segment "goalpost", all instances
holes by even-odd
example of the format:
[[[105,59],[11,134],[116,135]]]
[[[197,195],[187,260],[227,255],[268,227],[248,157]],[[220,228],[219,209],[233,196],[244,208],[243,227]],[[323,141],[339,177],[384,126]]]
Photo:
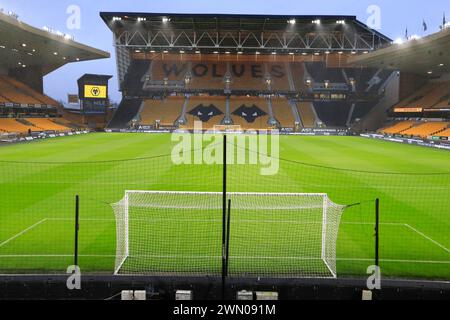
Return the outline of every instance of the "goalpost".
[[[337,277],[336,266],[336,246],[340,221],[345,206],[333,203],[325,193],[228,193],[227,198],[231,200],[231,220],[229,250],[229,275],[235,276],[300,277]],[[204,275],[215,276],[220,275],[222,252],[222,230],[223,194],[219,192],[132,191],[126,191],[123,199],[113,205],[116,221],[116,258],[114,274],[149,275]]]

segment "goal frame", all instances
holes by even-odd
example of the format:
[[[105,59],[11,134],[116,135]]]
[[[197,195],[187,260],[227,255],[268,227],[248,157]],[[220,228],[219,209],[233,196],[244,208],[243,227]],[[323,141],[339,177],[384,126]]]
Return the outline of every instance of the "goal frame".
[[[322,206],[322,220],[321,231],[322,235],[321,248],[321,259],[332,276],[331,278],[337,278],[337,274],[330,266],[326,258],[326,243],[328,219],[327,218],[328,210],[327,210],[329,198],[327,193],[281,193],[259,192],[228,192],[227,196],[239,195],[244,196],[246,195],[251,196],[290,196],[294,197],[309,196],[316,196],[323,197]],[[124,200],[124,221],[125,243],[125,253],[123,259],[115,269],[114,271],[114,275],[118,276],[121,269],[129,256],[129,194],[161,194],[206,195],[224,195],[220,192],[180,191],[157,191],[135,190],[126,190]]]

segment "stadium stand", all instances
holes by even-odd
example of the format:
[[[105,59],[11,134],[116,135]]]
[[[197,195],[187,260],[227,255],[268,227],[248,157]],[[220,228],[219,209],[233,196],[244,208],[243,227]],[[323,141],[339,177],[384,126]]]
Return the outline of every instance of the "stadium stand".
[[[234,90],[267,90],[267,84],[264,78],[264,65],[259,63],[251,63],[247,62],[245,63],[233,65],[232,69],[233,71],[232,82],[229,87]]]
[[[306,85],[304,77],[305,77],[305,70],[304,65],[305,64],[296,62],[297,63],[289,63],[290,67],[292,75],[293,75],[293,79],[295,90],[298,92],[306,91]]]
[[[33,97],[17,89],[18,88],[11,84],[7,77],[3,76],[0,76],[0,94],[9,102],[18,104],[39,105],[42,103]]]
[[[188,87],[192,89],[225,89],[225,79],[227,72],[227,63],[216,63],[208,62],[202,63],[196,62],[192,62],[192,74],[191,81]]]
[[[394,135],[395,134],[399,134],[408,129],[412,128],[415,123],[414,121],[403,121],[390,126],[380,129],[379,132],[385,134],[390,134]]]
[[[436,136],[441,137],[443,137],[450,138],[450,128],[447,129],[437,134],[436,135]]]
[[[353,123],[356,119],[360,119],[367,115],[375,106],[377,102],[378,101],[373,102],[369,101],[371,102],[357,102],[355,105],[353,112],[351,116],[350,123]]]
[[[388,78],[392,75],[393,71],[391,70],[378,70],[375,74],[372,81],[369,81],[369,86],[366,90],[368,89],[369,92],[375,92],[381,89],[383,84],[385,83]]]
[[[292,71],[290,62],[285,64],[269,64],[268,66],[271,80],[270,85],[272,91],[291,91],[296,88],[291,88],[289,84],[288,76],[289,72],[294,79],[300,76],[299,74],[292,75]]]
[[[150,99],[144,101],[140,114],[140,123],[143,125],[155,125],[156,121],[160,121],[160,126],[174,126],[175,122],[180,116],[184,100],[184,98],[178,97],[170,97],[163,100],[156,100]]]
[[[68,122],[67,125],[57,124],[56,119],[44,118],[0,118],[0,131],[10,133],[18,133],[22,134],[30,132],[42,132],[46,131],[67,132],[72,130]]]
[[[143,77],[148,74],[151,62],[146,60],[132,60],[132,61],[129,67],[123,83],[122,84],[122,89],[130,95],[139,95],[142,89],[145,78]]]
[[[30,125],[26,125],[20,122],[15,119],[5,118],[0,118],[0,131],[10,133],[25,133],[29,131],[29,130],[33,131],[34,127]]]
[[[207,61],[186,61],[164,60],[156,60],[151,63],[151,79],[150,84],[154,86],[163,85],[173,87],[184,83],[187,77],[189,80],[185,88],[194,89],[225,89],[228,79],[230,89],[237,90],[267,90],[269,84],[267,80],[270,80],[270,85],[272,90],[288,91],[290,88],[288,81],[288,71],[283,63],[266,63],[242,61],[243,62],[233,62],[219,61],[215,62]],[[129,82],[127,77],[127,87],[131,87],[139,85],[138,81]],[[133,71],[134,65],[132,63],[129,73]],[[144,75],[140,75],[136,78],[142,77]]]
[[[370,85],[370,81],[375,75],[377,71],[375,69],[363,68],[345,68],[344,71],[346,75],[349,80],[352,79],[355,81],[356,85],[356,91],[360,92],[364,92],[368,90]]]
[[[108,126],[112,128],[117,128],[122,129],[128,127],[130,122],[137,116],[140,110],[143,100],[135,98],[124,98],[120,104],[118,108],[114,114]]]
[[[9,93],[5,92],[12,95],[11,102],[19,103],[23,103],[22,101],[30,101],[25,103],[29,103],[32,101],[36,102],[37,104],[41,104],[51,106],[57,106],[60,104],[49,97],[39,93],[23,83],[13,78],[4,75],[0,75],[0,81],[5,83],[4,88],[9,89]],[[27,100],[20,100],[20,94],[28,96]],[[2,92],[0,92],[0,95],[4,96]]]
[[[163,126],[172,125],[181,115],[188,118],[179,118],[183,121],[193,117],[188,112],[193,109],[193,103],[201,104],[203,98],[205,107],[209,106],[209,95],[223,95],[215,102],[222,117],[215,116],[211,126],[220,124],[229,119],[241,123],[243,119],[236,119],[235,115],[225,115],[226,96],[230,96],[230,113],[234,113],[233,104],[237,98],[265,94],[269,91],[279,95],[285,95],[297,103],[297,111],[293,110],[286,99],[273,99],[273,118],[265,111],[273,126],[277,120],[280,127],[290,128],[295,127],[296,118],[304,128],[312,128],[321,120],[327,127],[347,127],[356,120],[364,118],[376,105],[376,101],[352,103],[339,100],[351,91],[349,76],[356,81],[358,89],[363,93],[369,92],[377,93],[393,71],[361,68],[328,67],[326,62],[314,59],[310,61],[279,61],[245,57],[232,59],[228,56],[206,55],[185,57],[172,54],[151,56],[141,53],[133,55],[122,84],[125,101],[139,97],[143,100],[152,99],[152,96],[161,97],[172,91],[193,96],[186,107],[181,102],[169,110],[158,105],[152,107],[146,104],[141,115],[141,124],[152,125],[159,119]],[[130,102],[121,103],[108,128],[126,128],[139,112],[139,107],[131,108],[127,106]],[[328,81],[337,84],[336,90],[308,84],[307,78],[319,84]],[[315,104],[307,103],[294,97],[304,96],[317,97]],[[266,128],[267,124],[258,117],[257,128]],[[242,126],[250,129],[256,122],[244,121]],[[191,128],[190,120],[185,126],[181,120],[182,127]],[[269,109],[265,100],[262,109]],[[339,94],[341,98],[333,97],[333,93]],[[122,115],[126,115],[124,120],[118,120]],[[176,113],[168,115],[172,111]]]
[[[345,83],[346,81],[342,73],[342,69],[334,68],[327,68],[325,62],[316,62],[312,63],[306,61],[305,66],[309,73],[316,82],[323,82],[327,80],[333,83]]]
[[[445,98],[450,92],[450,82],[443,82],[439,83],[435,82],[428,83],[411,96],[405,99],[396,105],[395,108],[428,108],[437,107]]]
[[[297,105],[301,119],[302,123],[305,128],[311,128],[315,127],[316,123],[316,117],[313,108],[314,108],[312,103],[308,102],[300,102],[302,103],[297,103]]]
[[[151,63],[151,80],[162,81],[166,80],[171,81],[184,81],[186,74],[188,70],[188,62],[185,61],[183,62],[171,60],[153,60]]]
[[[441,97],[439,102],[432,107],[435,109],[446,108],[450,108],[450,93],[448,94]],[[450,92],[450,90],[448,91]]]
[[[448,126],[448,122],[428,122],[424,123],[421,123],[406,130],[401,132],[402,135],[409,136],[415,136],[423,138],[427,138],[427,137],[435,135],[446,130]]]
[[[448,94],[449,92],[448,84],[446,83],[439,83],[434,86],[430,93],[426,95],[421,99],[417,101],[416,102],[416,106],[422,108],[431,108],[438,103],[443,96]]]
[[[314,107],[320,120],[328,127],[346,127],[346,123],[348,118],[351,106],[348,102],[314,102]]]
[[[272,106],[275,118],[277,119],[279,123],[282,128],[294,128],[295,126],[295,118],[293,113],[292,108],[289,103],[285,98],[276,98],[272,99]]]
[[[443,108],[449,108],[450,106],[450,82],[444,82],[431,94],[434,94],[437,99],[437,102],[430,107],[434,109]]]
[[[267,129],[270,127],[268,123],[269,117],[269,113],[268,106],[267,102],[265,98],[251,97],[231,97],[231,110],[232,118],[234,125],[238,125],[245,129]]]
[[[30,123],[36,127],[37,128],[42,130],[43,131],[56,131],[61,132],[68,131],[72,130],[69,127],[58,124],[54,121],[50,119],[46,118],[25,118],[24,120]]]
[[[193,129],[194,121],[202,121],[204,129],[210,129],[217,125],[220,125],[226,114],[226,108],[227,98],[223,96],[217,96],[219,97],[211,96],[191,96],[188,103],[186,112],[187,124],[185,128],[189,129]]]

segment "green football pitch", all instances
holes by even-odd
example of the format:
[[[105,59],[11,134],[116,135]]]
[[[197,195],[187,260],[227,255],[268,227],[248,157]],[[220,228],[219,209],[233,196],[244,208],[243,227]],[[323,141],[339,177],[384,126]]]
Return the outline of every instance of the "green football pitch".
[[[203,164],[174,164],[170,155],[175,145],[169,134],[96,133],[20,144],[0,146],[0,273],[12,274],[27,273],[65,273],[67,267],[73,264],[75,194],[80,196],[79,264],[83,272],[113,274],[115,265],[116,253],[116,222],[112,205],[123,198],[126,190],[144,190],[222,192],[222,166]],[[353,205],[343,212],[337,240],[337,276],[364,276],[368,266],[374,264],[374,243],[375,199],[380,198],[380,266],[385,277],[450,279],[450,151],[405,145],[356,137],[316,137],[280,136],[279,170],[273,175],[259,175],[262,165],[234,164],[228,166],[228,192],[325,193],[336,204]],[[124,268],[143,273],[177,273],[220,274],[222,210],[198,213],[196,209],[177,210],[155,210],[147,221],[130,220],[130,250],[145,252],[143,256],[131,255]],[[269,276],[287,276],[299,274],[323,274],[323,265],[312,258],[320,251],[320,231],[305,222],[309,219],[294,213],[265,215],[256,209],[245,216],[237,211],[232,217],[230,241],[230,273]]]

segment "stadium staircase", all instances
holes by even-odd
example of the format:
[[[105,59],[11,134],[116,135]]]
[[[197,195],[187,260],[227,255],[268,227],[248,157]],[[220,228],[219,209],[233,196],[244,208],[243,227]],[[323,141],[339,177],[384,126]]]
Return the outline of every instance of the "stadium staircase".
[[[301,103],[297,103],[298,109],[301,118],[301,122],[304,128],[312,128],[316,126],[317,120],[317,116],[315,112],[313,104],[309,102],[299,102]]]
[[[137,117],[140,111],[143,102],[142,99],[132,98],[124,98],[117,109],[107,127],[111,129],[125,129],[129,127],[129,123],[136,117]]]

